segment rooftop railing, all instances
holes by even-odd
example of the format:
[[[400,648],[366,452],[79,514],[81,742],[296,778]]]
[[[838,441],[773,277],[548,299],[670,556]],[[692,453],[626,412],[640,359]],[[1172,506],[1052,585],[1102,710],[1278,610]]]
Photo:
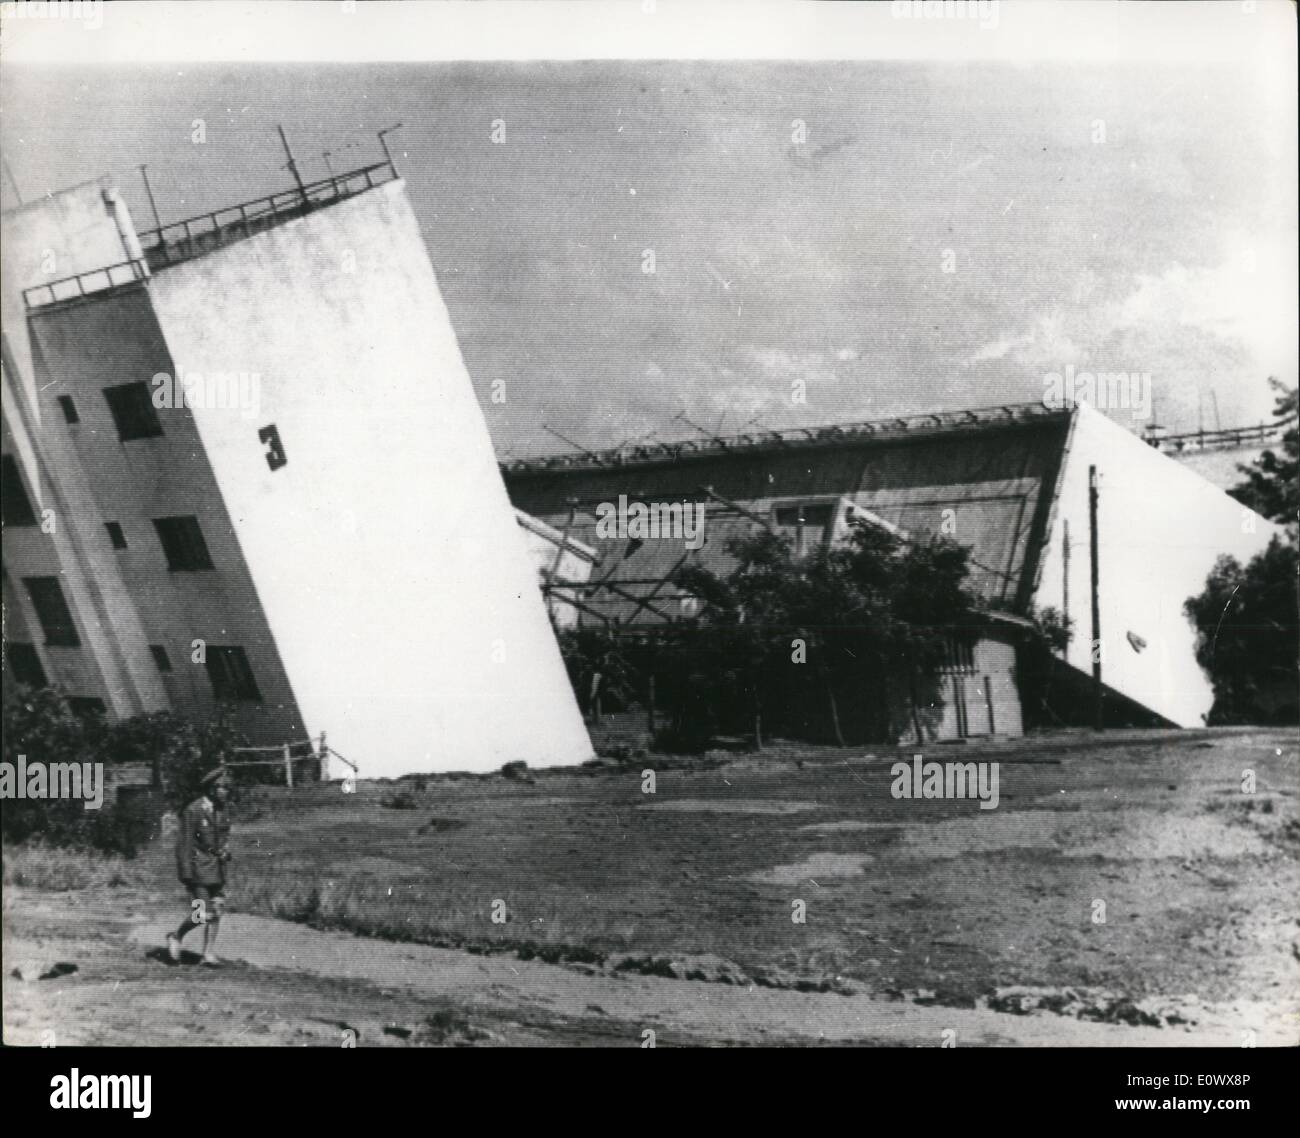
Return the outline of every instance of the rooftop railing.
[[[396,168],[388,161],[330,177],[266,197],[203,214],[141,233],[139,239],[150,268],[156,270],[186,261],[228,244],[254,235],[397,178]]]
[[[1149,444],[1163,452],[1177,452],[1240,448],[1278,441],[1286,429],[1297,420],[1294,414],[1275,421],[1256,425],[1163,435],[1149,434],[1145,437]]]
[[[59,302],[78,300],[89,295],[119,288],[147,280],[150,271],[144,260],[134,259],[23,289],[24,304],[29,308],[43,307]]]
[[[138,234],[143,257],[23,289],[24,303],[30,309],[76,300],[147,281],[151,271],[177,264],[396,179],[398,175],[392,162],[385,161],[307,184],[302,187],[197,216]]]
[[[1061,416],[1065,413],[1044,407],[1041,403],[1025,403],[975,410],[923,414],[871,422],[860,422],[813,428],[790,428],[782,430],[766,430],[738,435],[619,447],[599,452],[568,453],[532,459],[515,459],[502,462],[499,467],[506,475],[571,469],[587,469],[669,461],[768,447],[778,448],[831,445],[865,439],[886,439],[909,434],[963,429],[972,425],[993,426]]]

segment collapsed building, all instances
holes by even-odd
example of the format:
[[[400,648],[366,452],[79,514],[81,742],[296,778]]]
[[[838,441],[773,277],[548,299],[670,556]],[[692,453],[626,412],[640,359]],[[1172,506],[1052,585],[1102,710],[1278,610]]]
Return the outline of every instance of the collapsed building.
[[[1195,633],[1182,608],[1198,592],[1219,555],[1245,560],[1264,549],[1279,528],[1085,403],[1058,409],[1026,404],[802,430],[771,431],[507,462],[501,467],[514,505],[598,552],[600,560],[582,581],[553,578],[583,622],[621,632],[697,619],[698,601],[673,583],[678,569],[694,562],[723,573],[733,564],[727,540],[760,524],[788,535],[798,553],[840,539],[852,521],[885,526],[912,539],[943,533],[970,547],[970,585],[986,606],[988,622],[978,637],[954,640],[941,676],[942,704],[900,738],[933,740],[1022,733],[1023,717],[1015,651],[1036,613],[1052,607],[1069,620],[1075,635],[1053,666],[1060,722],[1088,721],[1094,661],[1100,664],[1105,713],[1111,721],[1199,727],[1214,701],[1210,682],[1195,660]],[[614,531],[600,521],[612,508],[627,512],[630,505],[704,504],[707,520],[702,544],[679,532],[648,536],[646,529]],[[1093,646],[1090,494],[1096,490],[1098,645]]]
[[[249,743],[276,746],[328,732],[329,747],[372,777],[438,770],[489,770],[519,759],[534,765],[578,764],[593,755],[537,585],[524,535],[509,499],[404,182],[390,160],[138,234],[121,195],[104,179],[56,193],[3,213],[3,431],[5,680],[63,687],[76,711],[116,719],[169,708],[200,723],[221,714]]]

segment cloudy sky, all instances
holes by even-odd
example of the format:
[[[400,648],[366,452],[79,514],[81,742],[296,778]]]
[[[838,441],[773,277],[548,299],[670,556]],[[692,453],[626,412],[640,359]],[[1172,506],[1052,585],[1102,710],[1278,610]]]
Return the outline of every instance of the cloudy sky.
[[[308,177],[325,175],[324,150],[338,170],[378,160],[377,128],[403,122],[392,141],[498,449],[517,458],[567,448],[541,429],[543,422],[589,447],[692,435],[682,415],[711,430],[793,426],[1042,398],[1046,373],[1065,369],[1150,372],[1159,420],[1176,430],[1213,425],[1213,398],[1224,426],[1269,414],[1268,374],[1296,382],[1296,152],[1294,86],[1284,100],[1248,58],[1238,64],[637,61],[5,67],[0,91],[4,152],[25,198],[111,172],[124,190],[139,228],[152,224],[136,166],[146,161],[165,223],[291,186],[274,125],[284,125]],[[489,403],[493,380],[506,381],[507,404]],[[806,381],[806,403],[792,403],[792,380]]]

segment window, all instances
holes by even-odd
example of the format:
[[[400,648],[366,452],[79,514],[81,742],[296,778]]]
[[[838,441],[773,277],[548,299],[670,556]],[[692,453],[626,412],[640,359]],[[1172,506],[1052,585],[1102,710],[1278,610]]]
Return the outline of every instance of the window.
[[[153,656],[154,661],[159,671],[164,673],[172,671],[172,666],[170,662],[169,657],[164,646],[160,645],[150,645],[150,650]]]
[[[121,441],[160,436],[164,433],[154,408],[149,385],[142,381],[103,389]]]
[[[31,643],[9,642],[5,647],[7,663],[16,682],[36,688],[48,687],[48,681],[35,647]]]
[[[71,711],[88,727],[96,726],[106,716],[106,706],[101,699],[93,697],[69,697],[67,702]]]
[[[47,645],[54,646],[79,647],[81,643],[70,611],[65,600],[58,577],[32,577],[23,580],[45,635]]]
[[[248,701],[261,702],[262,698],[243,647],[216,647],[209,645],[206,651],[206,667],[217,701]]]
[[[801,525],[807,527],[825,527],[830,523],[832,510],[830,504],[811,504],[776,508],[775,514],[778,527],[794,529]]]
[[[58,402],[62,410],[66,424],[76,424],[80,421],[76,406],[71,396],[63,395],[58,397]]]
[[[173,571],[191,571],[210,570],[214,567],[196,516],[152,519],[167,559],[169,569]]]
[[[117,550],[122,550],[128,548],[128,544],[120,524],[116,522],[106,522],[105,525],[113,548]]]
[[[774,511],[774,518],[777,529],[786,531],[793,539],[794,554],[801,556],[824,544],[832,521],[833,509],[830,503],[803,503],[787,506],[777,507]]]
[[[12,455],[4,455],[0,467],[0,506],[2,506],[2,519],[4,527],[32,526],[37,524],[37,519],[24,485],[16,460]]]

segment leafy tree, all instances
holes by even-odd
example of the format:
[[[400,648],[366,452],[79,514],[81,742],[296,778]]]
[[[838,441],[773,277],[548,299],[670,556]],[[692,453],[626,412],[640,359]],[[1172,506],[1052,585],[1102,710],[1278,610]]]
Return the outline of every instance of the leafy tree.
[[[1297,597],[1298,550],[1295,544],[1274,537],[1266,550],[1252,559],[1244,568],[1234,557],[1221,557],[1210,574],[1203,592],[1185,603],[1185,611],[1197,629],[1196,659],[1212,680],[1215,696],[1209,723],[1295,723],[1300,716],[1300,672],[1296,652],[1300,637]]]
[[[70,711],[66,696],[58,689],[14,685],[5,689],[3,704],[3,760],[15,764],[21,754],[30,762],[59,763],[147,764],[152,768],[155,788],[162,791],[162,803],[105,801],[99,810],[87,811],[81,801],[49,799],[6,799],[0,807],[4,838],[11,841],[36,839],[55,845],[98,849],[132,856],[157,830],[158,816],[164,805],[176,809],[198,796],[202,774],[219,764],[235,742],[232,732],[219,722],[199,727],[169,712],[147,713],[110,724],[85,722]]]
[[[1300,421],[1297,417],[1297,397],[1300,389],[1289,389],[1275,378],[1270,377],[1269,383],[1277,393],[1274,413],[1280,421],[1291,420],[1281,440],[1281,455],[1271,449],[1266,450],[1249,466],[1242,465],[1237,468],[1247,476],[1246,480],[1228,491],[1232,496],[1265,517],[1291,527],[1293,540],[1300,511]]]
[[[1221,557],[1214,567],[1201,594],[1186,601],[1184,610],[1197,629],[1196,659],[1213,683],[1215,700],[1208,718],[1210,723],[1294,723],[1300,715],[1297,687],[1300,682],[1300,621],[1300,577],[1297,562],[1297,539],[1300,534],[1300,421],[1297,417],[1297,392],[1270,376],[1269,382],[1277,394],[1274,414],[1287,425],[1281,440],[1281,453],[1268,448],[1249,466],[1238,467],[1247,478],[1228,493],[1263,516],[1286,526],[1287,542],[1274,538],[1267,549],[1243,567],[1235,558]]]
[[[1033,622],[1033,631],[1022,639],[1017,653],[1016,679],[1026,726],[1050,723],[1059,725],[1061,721],[1053,708],[1052,680],[1056,672],[1056,655],[1064,651],[1073,637],[1073,621],[1052,605],[1039,610],[1032,606],[1026,616]]]
[[[35,689],[22,685],[5,687],[3,701],[3,758],[17,769],[19,758],[49,764],[79,763],[93,760],[85,723],[72,712],[62,692],[53,688]],[[80,801],[49,799],[9,798],[0,803],[0,821],[6,841],[20,841],[35,835],[57,845],[90,844],[92,818]]]
[[[110,725],[106,730],[99,750],[103,761],[109,763],[150,765],[154,784],[170,808],[179,809],[199,795],[203,775],[228,759],[237,741],[233,731],[220,720],[199,727],[168,710],[137,715]],[[264,772],[275,771],[278,778],[278,768],[259,768]]]
[[[725,578],[699,565],[687,566],[678,573],[675,584],[698,597],[705,604],[700,625],[709,639],[696,661],[708,663],[710,675],[700,676],[700,691],[721,687],[723,703],[740,701],[746,706],[755,746],[762,749],[764,736],[763,717],[765,679],[776,658],[789,654],[802,569],[787,539],[766,529],[728,543],[728,552],[738,559],[735,567]]]
[[[762,746],[765,705],[793,704],[809,688],[808,675],[818,678],[837,738],[843,740],[836,688],[876,693],[876,697],[855,702],[870,738],[890,737],[892,698],[901,680],[916,707],[952,635],[975,627],[978,603],[966,586],[968,549],[944,537],[910,543],[879,527],[857,523],[844,541],[796,558],[787,539],[765,530],[729,543],[737,566],[724,576],[697,565],[679,572],[676,583],[705,602],[700,621],[716,660],[705,680],[715,688],[739,689],[748,705],[755,744]]]
[[[560,631],[559,645],[575,696],[584,714],[598,720],[604,711],[606,698],[612,698],[616,705],[626,707],[635,702],[639,683],[637,669],[625,642],[608,629],[579,627]]]

